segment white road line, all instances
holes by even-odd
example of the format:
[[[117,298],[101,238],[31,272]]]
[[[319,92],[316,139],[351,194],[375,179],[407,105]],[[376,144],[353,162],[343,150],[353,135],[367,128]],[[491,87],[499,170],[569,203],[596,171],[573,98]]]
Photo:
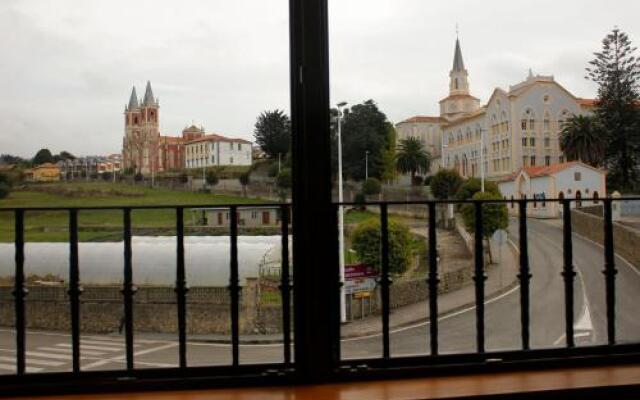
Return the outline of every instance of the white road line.
[[[60,353],[64,353],[71,354],[73,350],[70,348],[47,347],[39,347],[35,350],[44,351],[51,351]],[[81,347],[81,351],[82,355],[99,356],[107,354],[105,352],[93,351],[86,350],[82,348]]]
[[[81,351],[85,350],[83,349],[92,350],[106,351],[109,352],[122,351],[123,349],[119,347],[94,346],[90,345],[82,345],[81,343]],[[61,347],[66,348],[70,348],[73,346],[70,344],[69,344],[64,343],[55,345]]]
[[[66,362],[61,362],[49,361],[32,359],[28,359],[28,363],[34,365],[46,366],[50,366],[54,367],[64,365],[65,363]],[[16,357],[14,357],[0,356],[0,361],[16,362]]]
[[[123,348],[124,348],[126,344],[117,342],[112,341],[92,340],[87,340],[81,339],[81,344],[96,345],[115,346]]]
[[[0,363],[0,369],[11,371],[15,373],[16,369],[15,365],[5,364]],[[32,373],[39,372],[43,370],[43,368],[30,367],[26,367],[25,370],[28,373]]]
[[[54,359],[71,361],[72,359],[71,355],[57,354],[47,353],[43,352],[27,351],[25,354],[30,357],[34,357],[47,358]]]
[[[82,370],[87,370],[108,364],[114,362],[118,362],[124,360],[125,356],[117,356],[119,357],[114,357],[97,361],[83,366]],[[164,350],[175,347],[179,344],[175,342],[173,343],[167,344],[160,346],[143,350],[136,352],[134,352],[134,356],[138,356],[147,354],[158,351]]]

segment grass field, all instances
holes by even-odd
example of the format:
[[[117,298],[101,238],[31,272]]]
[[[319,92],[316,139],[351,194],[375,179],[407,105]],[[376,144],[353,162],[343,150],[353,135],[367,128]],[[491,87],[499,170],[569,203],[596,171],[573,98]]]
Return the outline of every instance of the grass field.
[[[114,206],[181,205],[191,206],[260,203],[260,200],[224,195],[174,191],[165,189],[155,189],[118,183],[98,182],[75,182],[71,183],[45,184],[29,186],[24,189],[13,191],[8,197],[0,201],[0,242],[9,242],[14,240],[14,226],[13,213],[1,209],[15,207],[57,207]],[[68,213],[64,211],[30,211],[25,214],[25,240],[30,241],[51,241],[56,242],[68,240]],[[91,211],[79,212],[79,236],[81,241],[121,240],[123,212],[119,210]],[[175,225],[175,210],[134,210],[131,215],[134,228],[154,229],[165,232],[171,232]],[[185,225],[191,225],[191,213],[185,208]]]

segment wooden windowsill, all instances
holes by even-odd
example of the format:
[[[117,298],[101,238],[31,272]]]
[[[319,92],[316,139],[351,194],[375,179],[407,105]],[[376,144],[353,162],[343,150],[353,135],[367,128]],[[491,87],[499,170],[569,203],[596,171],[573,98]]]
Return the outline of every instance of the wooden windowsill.
[[[265,400],[323,400],[327,399],[352,400],[417,400],[459,398],[478,396],[520,394],[550,391],[562,391],[594,388],[632,386],[640,387],[640,365],[625,365],[619,366],[556,369],[552,370],[499,373],[397,380],[354,382],[307,386],[223,389],[126,393],[33,397],[32,399],[52,400],[61,399],[90,400],[244,400],[252,399]]]

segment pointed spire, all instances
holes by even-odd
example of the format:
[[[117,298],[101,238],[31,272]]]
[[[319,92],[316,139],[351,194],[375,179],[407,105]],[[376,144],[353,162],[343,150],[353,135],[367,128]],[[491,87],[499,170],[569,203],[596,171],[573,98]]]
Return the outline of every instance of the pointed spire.
[[[143,105],[147,106],[150,105],[155,105],[155,101],[153,93],[151,86],[150,81],[147,81],[147,82],[143,103]]]
[[[458,38],[456,38],[455,50],[453,66],[453,71],[464,71],[465,69],[461,50],[460,43]]]
[[[131,94],[128,106],[128,110],[132,110],[139,107],[136,91],[135,86],[134,86]]]

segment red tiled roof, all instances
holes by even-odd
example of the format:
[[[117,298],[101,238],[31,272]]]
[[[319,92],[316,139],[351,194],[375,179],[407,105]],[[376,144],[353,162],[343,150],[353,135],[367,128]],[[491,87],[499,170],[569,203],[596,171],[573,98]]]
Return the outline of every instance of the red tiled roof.
[[[398,124],[409,123],[440,123],[444,121],[444,119],[440,117],[426,116],[414,116],[410,118],[409,118],[398,123]]]
[[[549,176],[557,173],[568,168],[578,165],[586,167],[590,169],[597,169],[579,161],[569,161],[571,162],[558,163],[547,166],[544,165],[540,166],[531,166],[520,169],[519,171],[510,175],[504,177],[501,181],[509,181],[514,180],[523,170],[530,178],[545,176]]]
[[[207,142],[212,141],[216,142],[220,141],[221,142],[229,142],[242,143],[251,144],[251,142],[244,139],[236,138],[231,138],[216,134],[209,134],[203,136],[199,138],[194,139],[186,143]]]
[[[577,101],[578,104],[583,107],[594,107],[596,104],[596,99],[588,99],[578,98]]]

